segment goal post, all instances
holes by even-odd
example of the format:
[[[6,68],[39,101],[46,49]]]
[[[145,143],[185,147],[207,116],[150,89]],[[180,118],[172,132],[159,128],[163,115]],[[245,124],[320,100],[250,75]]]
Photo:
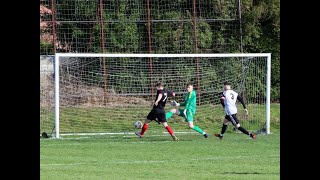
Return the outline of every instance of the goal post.
[[[143,121],[151,108],[151,104],[155,97],[155,85],[157,81],[162,81],[167,89],[174,90],[177,95],[176,100],[181,101],[184,93],[186,84],[192,82],[197,93],[197,111],[195,117],[195,122],[209,131],[220,132],[221,125],[224,117],[224,113],[218,97],[222,90],[223,82],[228,81],[232,83],[232,87],[243,97],[249,111],[248,117],[242,111],[243,107],[239,104],[238,113],[241,125],[251,131],[261,131],[270,135],[270,96],[271,74],[271,53],[211,54],[111,54],[89,53],[56,53],[54,57],[54,114],[55,138],[59,138],[63,134],[100,133],[128,133],[136,131],[132,123],[138,120]],[[185,123],[174,118],[168,121],[176,131],[187,131]],[[166,112],[172,107],[167,103]],[[161,129],[149,128],[153,131],[158,131]]]

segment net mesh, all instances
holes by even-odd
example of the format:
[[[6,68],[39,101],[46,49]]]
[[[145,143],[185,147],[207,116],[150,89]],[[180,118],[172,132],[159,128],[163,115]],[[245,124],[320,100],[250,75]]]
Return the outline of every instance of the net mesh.
[[[197,110],[194,123],[208,131],[219,131],[225,114],[219,100],[219,96],[222,91],[224,81],[231,83],[234,90],[238,92],[245,100],[250,115],[245,114],[242,105],[238,102],[238,116],[243,127],[253,131],[261,129],[266,124],[266,81],[267,57],[215,57],[199,58],[181,57],[177,58],[169,57],[153,57],[150,65],[150,58],[142,57],[117,58],[113,57],[61,57],[59,69],[60,119],[60,133],[127,133],[135,130],[133,125],[134,121],[144,121],[151,108],[155,98],[155,84],[159,81],[164,83],[166,89],[174,90],[176,94],[175,100],[181,102],[186,91],[187,83],[192,82],[197,93]],[[50,129],[54,123],[54,110],[53,106],[54,88],[53,70],[51,73],[40,73],[44,82],[41,87],[42,97],[41,108],[47,110],[42,112],[40,128]],[[181,117],[175,116],[168,121],[175,131],[188,131],[187,125]],[[163,131],[162,126],[150,126],[150,131]],[[167,103],[166,112],[173,108]]]
[[[223,53],[240,52],[240,22],[238,10],[238,0],[229,0],[225,1],[215,0],[197,0],[193,1],[181,0],[161,0],[157,1],[145,0],[113,0],[107,1],[103,0],[40,0],[40,55],[48,55],[58,52],[99,53],[151,53]]]

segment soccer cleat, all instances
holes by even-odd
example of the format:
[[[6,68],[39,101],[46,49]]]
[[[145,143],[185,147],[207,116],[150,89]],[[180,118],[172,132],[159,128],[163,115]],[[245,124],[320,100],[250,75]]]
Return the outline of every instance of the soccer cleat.
[[[250,136],[252,139],[256,139],[256,135],[253,133],[251,133]]]
[[[208,138],[208,135],[206,134],[203,135],[205,136],[203,137]]]
[[[143,136],[142,134],[141,136],[139,132],[135,132],[135,135],[139,136],[141,139]]]
[[[172,135],[172,137],[174,141],[178,141],[180,139],[174,135]]]
[[[223,136],[219,135],[221,134],[215,133],[214,134],[215,136],[220,138],[222,141]]]

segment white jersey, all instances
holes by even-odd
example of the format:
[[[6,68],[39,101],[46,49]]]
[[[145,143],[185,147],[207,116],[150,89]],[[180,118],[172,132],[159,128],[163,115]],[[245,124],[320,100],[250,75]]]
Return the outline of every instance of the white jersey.
[[[224,106],[225,104],[224,109],[226,114],[229,115],[235,114],[237,113],[237,109],[236,104],[238,93],[234,92],[236,91],[231,90],[227,90],[223,92],[224,98],[225,96],[224,102]]]

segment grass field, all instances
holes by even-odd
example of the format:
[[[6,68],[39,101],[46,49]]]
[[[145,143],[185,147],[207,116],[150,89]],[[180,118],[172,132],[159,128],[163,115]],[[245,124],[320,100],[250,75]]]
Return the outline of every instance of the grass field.
[[[241,133],[231,131],[230,126],[223,140],[214,137],[212,133],[221,129],[213,129],[209,131],[209,138],[205,139],[202,135],[196,133],[189,129],[185,128],[184,131],[190,133],[181,133],[181,131],[176,131],[176,135],[180,138],[180,141],[172,141],[171,137],[163,131],[152,131],[152,128],[146,133],[144,138],[138,138],[133,133],[108,135],[86,136],[65,136],[60,139],[44,139],[40,138],[40,179],[47,180],[74,179],[98,180],[113,179],[224,179],[264,179],[269,180],[280,179],[280,105],[271,105],[271,134],[267,135],[257,135],[257,139],[254,140]],[[154,128],[159,125],[153,124]]]
[[[162,136],[147,136],[138,139],[135,135],[101,136],[86,138],[40,139],[40,179],[46,180],[69,179],[88,179],[92,180],[97,179],[225,179],[280,179],[280,130],[275,130],[269,135],[260,135],[254,140],[243,134],[235,133],[226,133],[223,141],[211,135],[207,140],[199,134],[178,134],[181,141],[172,141],[171,137],[166,134]]]
[[[131,132],[133,129],[133,125],[134,121],[139,120],[143,121],[148,113],[150,112],[151,107],[137,108],[79,108],[65,107],[60,109],[60,134],[67,133],[98,133],[109,132],[113,133],[124,132]],[[197,113],[195,117],[195,124],[202,128],[205,130],[216,129],[221,128],[221,124],[225,114],[220,104],[214,108],[211,106],[197,106]],[[265,123],[265,112],[266,106],[250,104],[247,107],[249,111],[249,116],[244,115],[243,106],[239,107],[238,116],[241,122],[241,125],[249,130],[255,131],[261,128]],[[270,109],[271,114],[270,121],[271,129],[279,129],[280,123],[280,104],[271,104]],[[50,119],[44,118],[40,118],[40,134],[45,130],[48,134],[52,131],[54,123],[54,111],[50,115],[46,114],[41,114],[44,116],[50,116]],[[174,116],[169,121],[171,127],[176,131],[186,131],[186,123],[180,116]],[[150,131],[161,131],[164,129],[159,126],[150,126]],[[166,110],[169,111],[170,107],[169,105]]]

